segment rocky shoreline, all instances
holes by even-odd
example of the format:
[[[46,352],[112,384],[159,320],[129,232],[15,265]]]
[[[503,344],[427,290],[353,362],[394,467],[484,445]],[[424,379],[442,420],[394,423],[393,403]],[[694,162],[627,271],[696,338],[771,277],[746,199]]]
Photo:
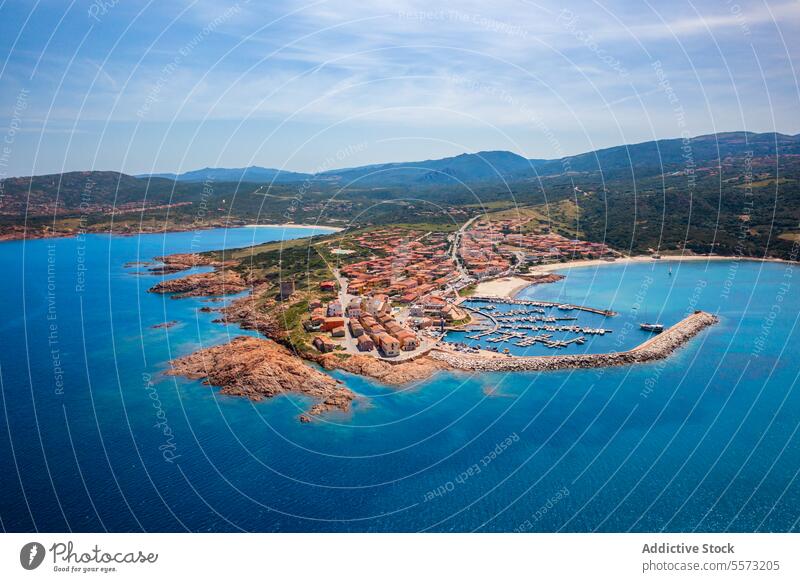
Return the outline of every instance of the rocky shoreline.
[[[237,294],[247,290],[250,288],[246,281],[239,273],[228,268],[218,268],[211,272],[194,274],[183,277],[161,281],[149,289],[148,292],[160,294],[173,293],[172,299],[191,297],[222,296]]]
[[[704,312],[695,312],[662,333],[650,339],[629,351],[598,354],[580,354],[572,355],[511,357],[493,356],[471,356],[449,351],[433,350],[429,357],[444,363],[453,369],[469,371],[547,371],[568,369],[595,368],[643,363],[663,359],[682,346],[707,327],[716,324],[719,320],[715,315]]]
[[[181,253],[172,255],[155,257],[153,261],[162,264],[150,267],[148,270],[151,274],[171,274],[197,267],[202,266],[220,267],[225,266],[224,262],[214,260],[209,257],[194,253]],[[233,262],[228,264],[233,266]]]
[[[350,355],[343,357],[333,353],[311,358],[327,370],[332,370],[336,369],[371,378],[385,384],[397,386],[425,380],[440,371],[450,369],[449,365],[445,362],[434,359],[428,356],[422,356],[413,360],[407,360],[400,363],[392,363],[369,356],[363,355]]]
[[[240,336],[223,345],[203,349],[170,362],[171,368],[165,374],[200,380],[205,384],[219,387],[222,394],[246,397],[254,401],[291,393],[305,395],[317,400],[307,414],[301,415],[300,420],[306,422],[313,416],[332,410],[349,411],[356,395],[339,381],[307,364],[286,348],[268,339],[245,336]]]

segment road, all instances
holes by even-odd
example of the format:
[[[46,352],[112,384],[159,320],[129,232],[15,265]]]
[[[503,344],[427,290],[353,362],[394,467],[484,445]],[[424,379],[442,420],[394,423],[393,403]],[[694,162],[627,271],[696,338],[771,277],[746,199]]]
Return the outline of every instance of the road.
[[[380,350],[376,349],[369,352],[360,352],[357,347],[357,341],[351,334],[349,326],[345,324],[345,337],[333,340],[344,348],[346,353],[357,354],[366,354],[385,361],[396,362],[412,359],[430,351],[436,345],[436,340],[427,337],[421,334],[417,334],[421,346],[416,350],[409,352],[402,351],[400,355],[389,358],[385,357],[381,354]],[[339,287],[338,297],[344,312],[350,301],[356,297],[345,292],[347,285],[347,278],[342,275],[338,269],[333,269],[333,274]],[[401,324],[405,322],[406,313],[402,311],[402,316],[397,320]]]
[[[458,252],[461,241],[462,234],[467,230],[472,223],[483,215],[480,214],[473,217],[463,224],[459,230],[455,232],[451,252],[451,258],[454,262],[460,274],[464,277],[469,277],[469,274],[466,270],[461,262],[460,257]]]

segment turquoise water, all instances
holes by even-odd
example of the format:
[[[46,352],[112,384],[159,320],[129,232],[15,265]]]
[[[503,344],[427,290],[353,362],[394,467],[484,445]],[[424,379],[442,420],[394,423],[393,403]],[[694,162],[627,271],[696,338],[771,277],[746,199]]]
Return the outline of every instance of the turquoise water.
[[[0,420],[0,518],[4,530],[17,531],[595,531],[796,531],[800,514],[800,472],[797,322],[800,304],[798,270],[778,264],[724,262],[675,264],[670,278],[667,264],[612,265],[572,270],[562,283],[528,289],[524,296],[613,308],[615,332],[591,344],[591,349],[628,347],[641,341],[640,314],[669,325],[696,307],[718,313],[722,321],[665,361],[644,366],[537,374],[442,374],[420,384],[397,390],[343,373],[335,374],[363,397],[351,414],[332,414],[307,425],[296,420],[310,403],[302,398],[281,398],[259,403],[224,396],[200,383],[160,375],[169,359],[241,333],[238,329],[213,323],[214,314],[197,312],[206,303],[199,299],[176,300],[146,293],[157,277],[133,275],[123,264],[167,253],[238,246],[282,237],[283,229],[242,230],[130,237],[95,237],[0,244],[0,254],[9,275],[0,292],[8,314],[0,327],[2,396]],[[79,257],[85,258],[85,284],[79,286]],[[176,319],[181,323],[166,330],[151,325]]]

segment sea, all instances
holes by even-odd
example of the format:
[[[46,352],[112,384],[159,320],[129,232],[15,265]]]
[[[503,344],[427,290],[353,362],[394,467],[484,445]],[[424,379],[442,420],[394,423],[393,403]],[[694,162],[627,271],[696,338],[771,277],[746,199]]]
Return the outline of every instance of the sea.
[[[306,397],[289,396],[258,402],[222,395],[212,386],[163,374],[172,359],[249,332],[213,321],[218,314],[199,310],[224,303],[151,294],[146,290],[160,279],[138,264],[166,254],[238,247],[314,234],[308,230],[277,227],[4,242],[0,248],[6,278],[0,286],[0,303],[7,311],[0,325],[0,528],[17,532],[122,532],[241,531],[278,532],[712,532],[797,531],[800,520],[800,394],[797,389],[799,368],[800,269],[788,264],[738,260],[612,264],[564,270],[565,280],[524,290],[519,298],[587,305],[619,312],[615,318],[580,314],[581,325],[607,327],[611,332],[558,353],[607,352],[630,348],[650,336],[638,328],[642,320],[672,325],[697,308],[717,314],[721,320],[663,361],[637,366],[538,373],[444,373],[400,389],[341,372],[332,373],[360,396],[350,413],[330,413],[304,425],[297,418],[313,404]]]

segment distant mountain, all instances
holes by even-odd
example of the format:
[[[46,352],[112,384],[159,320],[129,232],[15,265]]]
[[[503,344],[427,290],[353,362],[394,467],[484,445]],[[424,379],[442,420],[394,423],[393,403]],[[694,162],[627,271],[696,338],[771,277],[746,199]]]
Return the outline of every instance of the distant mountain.
[[[483,151],[472,154],[463,154],[453,157],[425,161],[381,164],[335,170],[320,174],[318,178],[338,181],[340,186],[349,185],[356,187],[366,185],[422,185],[429,184],[489,182],[506,180],[525,177],[531,174],[533,167],[532,162],[523,157],[508,151]]]
[[[669,169],[679,166],[683,167],[690,163],[700,167],[727,157],[744,158],[750,151],[754,157],[760,157],[781,154],[800,154],[800,134],[794,136],[775,133],[729,132],[694,137],[686,141],[679,138],[645,142],[636,144],[617,146],[555,160],[531,160],[539,175],[551,175],[569,172],[610,172],[623,170],[651,168],[658,171],[662,167]]]
[[[206,168],[179,174],[159,174],[136,176],[140,178],[166,178],[182,182],[203,182],[209,179],[219,182],[289,183],[310,180],[336,183],[339,187],[371,187],[380,186],[409,187],[469,183],[487,184],[531,180],[541,176],[550,176],[570,173],[591,173],[600,172],[618,175],[635,170],[637,177],[694,166],[702,167],[730,157],[743,159],[750,151],[755,158],[780,154],[800,154],[800,135],[787,135],[775,133],[728,132],[694,137],[685,141],[679,138],[653,141],[612,147],[558,159],[527,159],[509,151],[482,151],[433,160],[378,164],[332,170],[314,175],[253,166],[245,168]]]
[[[165,178],[181,182],[203,182],[210,180],[217,182],[253,182],[258,183],[273,182],[277,183],[298,182],[307,179],[311,175],[275,169],[254,166],[243,168],[205,168],[178,174],[170,173],[146,174],[134,176],[138,178]]]

